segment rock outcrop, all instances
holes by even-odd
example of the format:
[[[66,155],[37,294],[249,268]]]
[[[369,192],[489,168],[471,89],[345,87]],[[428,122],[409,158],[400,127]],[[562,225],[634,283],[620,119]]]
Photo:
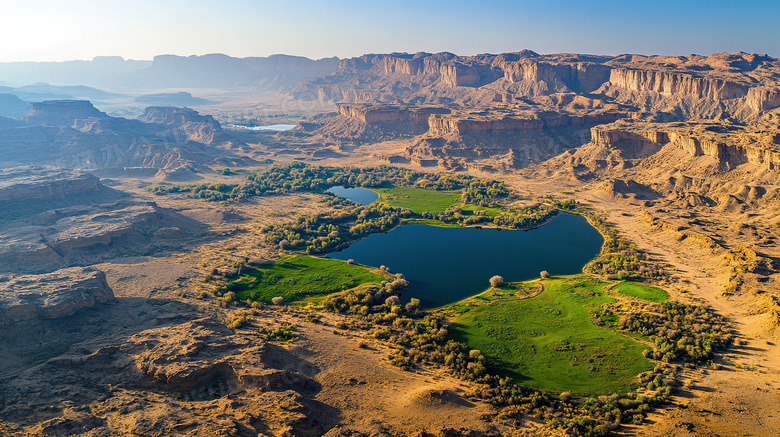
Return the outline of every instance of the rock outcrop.
[[[450,108],[432,106],[428,107],[403,106],[389,105],[354,104],[338,104],[338,114],[342,116],[355,119],[365,123],[373,124],[378,123],[404,123],[427,124],[432,114],[447,114],[451,112]]]
[[[27,202],[39,200],[49,200],[73,196],[85,196],[94,194],[100,191],[103,187],[98,178],[90,174],[73,172],[54,168],[28,167],[16,167],[4,171],[0,176],[0,202]],[[0,212],[0,218],[11,211],[6,210]]]
[[[150,378],[166,390],[183,392],[192,390],[205,384],[210,384],[216,379],[221,379],[245,388],[258,387],[265,390],[281,388],[287,385],[300,387],[305,385],[305,378],[293,372],[268,368],[263,361],[266,352],[265,343],[254,343],[240,336],[234,336],[232,330],[210,319],[200,319],[170,328],[151,330],[131,338],[126,348],[131,354],[135,348],[141,351],[134,356],[136,366],[140,373]]]
[[[780,61],[767,56],[741,53],[712,55],[707,57],[693,55],[685,57],[623,55],[618,57],[562,54],[556,55],[541,55],[528,51],[495,55],[457,56],[450,53],[431,53],[371,55],[341,61],[338,71],[326,77],[302,81],[293,94],[298,96],[313,95],[338,102],[366,103],[390,103],[487,105],[495,101],[513,101],[565,93],[586,94],[605,103],[617,103],[645,111],[663,112],[681,122],[685,117],[733,117],[743,120],[752,120],[766,112],[780,107],[780,81],[775,73],[780,67]]]
[[[492,133],[497,134],[514,131],[538,130],[546,128],[588,125],[610,123],[626,115],[621,113],[608,111],[582,114],[558,113],[547,111],[540,113],[529,111],[521,111],[499,110],[492,108],[481,111],[457,111],[448,115],[434,115],[428,118],[429,128],[429,135],[434,136],[473,134],[485,134]]]
[[[144,114],[138,119],[144,123],[157,124],[171,127],[186,134],[186,141],[194,141],[206,144],[210,144],[219,138],[223,133],[221,126],[211,115],[202,115],[193,109],[187,108],[153,106],[146,108]]]
[[[53,100],[49,101],[30,103],[30,111],[22,118],[28,125],[56,126],[70,126],[76,120],[99,118],[108,118],[108,116],[94,107],[89,101],[79,100]]]
[[[131,200],[121,200],[115,202],[99,204],[88,204],[50,210],[35,215],[17,219],[13,226],[0,227],[0,271],[13,272],[42,272],[70,265],[77,265],[116,256],[139,255],[182,245],[194,238],[198,238],[207,234],[206,226],[171,211],[160,208],[152,202],[142,202]]]
[[[692,125],[680,123],[658,124],[639,126],[633,123],[621,123],[594,127],[590,134],[595,143],[627,151],[652,149],[658,150],[668,143],[684,151],[691,157],[706,156],[715,160],[719,165],[731,168],[747,163],[769,170],[780,170],[780,131],[753,131],[745,127],[719,123],[702,123]]]
[[[136,176],[140,173],[165,179],[174,175],[179,181],[197,179],[197,171],[207,171],[205,164],[223,159],[229,159],[249,162],[246,157],[234,155],[229,147],[244,144],[222,130],[220,125],[210,116],[204,116],[189,108],[152,107],[138,120],[111,117],[97,110],[89,101],[68,101],[33,102],[30,112],[18,123],[0,123],[0,163],[6,166],[40,164],[92,172],[100,171],[112,177]]]
[[[0,178],[0,201],[5,206],[0,211],[0,272],[40,273],[92,261],[98,261],[107,257],[136,254],[172,247],[207,234],[206,226],[172,211],[159,207],[152,202],[145,202],[129,199],[126,194],[106,187],[93,175],[40,167],[22,167],[5,170]]]
[[[101,271],[90,268],[70,268],[43,275],[21,275],[3,276],[0,282],[0,326],[37,323],[42,319],[53,319],[72,315],[84,308],[90,308],[99,303],[110,302],[114,300],[113,292],[106,282],[105,274]]]

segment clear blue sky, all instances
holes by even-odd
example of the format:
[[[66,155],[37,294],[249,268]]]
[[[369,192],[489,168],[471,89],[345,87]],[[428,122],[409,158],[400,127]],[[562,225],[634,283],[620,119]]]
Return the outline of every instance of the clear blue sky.
[[[603,54],[639,53],[644,54],[707,54],[724,51],[764,52],[780,58],[780,0],[709,1],[557,0],[477,1],[447,0],[346,1],[154,0],[11,0],[0,9],[0,61],[89,59],[101,55],[117,55],[133,59],[149,59],[158,54],[184,55],[218,53],[241,57],[281,53],[318,58],[331,56],[350,57],[366,53],[450,51],[462,55],[516,51],[526,48],[542,53],[569,52]]]

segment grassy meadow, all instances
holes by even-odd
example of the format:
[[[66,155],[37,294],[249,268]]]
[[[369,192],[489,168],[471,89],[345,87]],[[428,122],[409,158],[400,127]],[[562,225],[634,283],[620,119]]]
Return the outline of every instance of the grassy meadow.
[[[662,303],[668,300],[670,296],[668,292],[658,287],[647,286],[633,282],[624,281],[614,286],[613,290],[618,292],[623,295],[658,303]]]
[[[642,356],[642,352],[647,346],[609,330],[596,326],[591,320],[591,312],[615,300],[603,292],[608,284],[582,275],[564,277],[555,277],[543,280],[544,291],[529,298],[512,283],[499,290],[491,289],[482,294],[442,308],[452,321],[450,331],[454,339],[482,352],[494,370],[503,375],[511,377],[518,383],[529,387],[557,392],[570,391],[579,395],[596,395],[628,391],[635,385],[637,374],[653,368],[653,363]],[[535,283],[523,283],[525,289],[534,288]]]
[[[386,279],[384,275],[375,273],[360,265],[353,265],[340,260],[299,255],[288,255],[269,266],[248,270],[239,277],[231,282],[239,299],[244,300],[249,299],[265,303],[270,303],[272,298],[278,296],[284,297],[286,302],[298,301],[309,297],[325,295],[356,287],[363,284],[379,284]]]
[[[417,214],[420,214],[427,211],[436,214],[440,213],[447,209],[460,204],[461,196],[460,192],[446,191],[438,191],[394,186],[389,188],[371,188],[371,190],[377,192],[380,196],[378,201],[386,204],[390,206],[406,208]]]

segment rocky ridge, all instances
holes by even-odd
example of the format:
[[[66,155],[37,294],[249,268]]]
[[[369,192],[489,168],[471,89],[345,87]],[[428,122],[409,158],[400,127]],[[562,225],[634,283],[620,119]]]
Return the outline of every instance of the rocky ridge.
[[[154,203],[130,199],[126,194],[106,187],[94,175],[43,167],[23,167],[12,169],[0,176],[0,198],[6,207],[0,213],[0,272],[15,272],[42,273],[60,268],[92,262],[111,256],[141,254],[178,247],[184,242],[207,235],[206,226],[175,212],[158,206]]]
[[[414,142],[402,154],[378,156],[386,162],[408,162],[425,166],[437,165],[447,169],[465,168],[506,171],[541,162],[557,154],[590,142],[602,130],[590,128],[622,119],[629,123],[659,124],[657,128],[645,127],[644,132],[662,131],[670,123],[695,124],[712,120],[753,132],[754,137],[766,136],[766,140],[747,141],[731,147],[729,138],[701,137],[685,137],[682,128],[671,134],[675,143],[687,148],[694,155],[707,154],[732,167],[748,162],[777,166],[772,143],[780,117],[780,61],[765,55],[723,53],[704,56],[598,56],[567,54],[547,55],[523,52],[463,57],[447,53],[367,55],[342,61],[337,72],[322,78],[302,81],[294,95],[312,94],[338,102],[338,113],[320,120],[306,130],[313,140],[334,143],[408,139]],[[422,119],[427,117],[427,129]]]
[[[130,176],[155,176],[161,180],[197,180],[196,171],[208,171],[207,163],[222,159],[246,161],[244,157],[232,153],[228,149],[243,144],[225,133],[212,116],[203,116],[188,108],[152,107],[138,120],[111,117],[97,110],[90,102],[69,100],[33,103],[29,112],[17,123],[0,126],[0,160],[4,167],[45,163],[57,167],[102,172],[113,177]]]
[[[686,98],[724,103],[716,113],[742,118],[748,117],[757,111],[766,111],[779,107],[777,88],[780,81],[773,73],[780,67],[779,60],[764,55],[720,53],[705,57],[695,55],[679,57],[623,55],[615,57],[582,55],[541,55],[528,51],[495,55],[459,56],[448,53],[432,53],[373,55],[343,60],[336,72],[323,78],[302,81],[295,94],[312,93],[335,101],[352,102],[372,101],[377,102],[453,103],[486,104],[504,99],[504,95],[532,97],[562,93],[599,94],[611,97],[642,110],[655,110],[659,102],[642,103],[635,98],[637,93],[654,93],[661,99],[673,97],[668,109],[682,109]],[[715,109],[702,105],[699,111],[691,110],[691,115],[709,115]]]
[[[114,301],[114,295],[106,280],[104,272],[90,268],[68,268],[44,275],[19,275],[3,276],[0,280],[0,326],[35,323],[43,319],[53,319],[69,316],[84,308],[91,308],[97,304]]]

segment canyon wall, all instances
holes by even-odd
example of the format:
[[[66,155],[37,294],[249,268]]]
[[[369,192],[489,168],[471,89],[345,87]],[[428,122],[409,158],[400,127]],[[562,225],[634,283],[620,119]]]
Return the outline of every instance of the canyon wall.
[[[529,117],[515,117],[511,116],[495,117],[486,116],[477,118],[459,114],[432,115],[428,120],[429,126],[429,134],[436,136],[472,134],[498,133],[515,131],[536,130],[550,127],[579,126],[589,124],[610,123],[625,116],[621,113],[611,112],[581,115],[573,114],[541,114]]]
[[[638,130],[630,127],[605,125],[591,128],[592,143],[622,150],[634,150],[646,147],[650,143],[655,144],[658,148],[670,144],[684,151],[692,157],[707,156],[716,160],[722,165],[732,167],[747,163],[757,165],[772,170],[780,169],[780,138],[770,133],[750,136],[750,141],[746,141],[747,134],[739,133],[717,137],[674,127],[656,127]]]
[[[743,121],[749,121],[765,112],[780,108],[780,81],[774,71],[780,69],[780,63],[777,59],[740,53],[730,55],[726,64],[722,54],[709,56],[647,57],[628,55],[613,57],[569,54],[541,55],[524,51],[495,55],[457,56],[451,53],[377,54],[342,60],[336,72],[323,78],[303,80],[293,94],[299,97],[314,95],[325,100],[339,102],[382,102],[389,103],[485,105],[492,101],[517,102],[563,93],[587,93],[589,98],[600,101],[602,105],[621,105],[633,108],[628,110],[660,113],[679,121],[695,118],[731,117]]]
[[[591,92],[596,90],[604,83],[609,80],[610,70],[609,66],[599,64],[578,62],[573,64],[553,63],[525,59],[516,61],[496,63],[503,73],[504,77],[508,83],[517,83],[522,81],[541,82],[545,83],[550,91],[562,91]]]
[[[688,95],[699,99],[722,100],[739,98],[747,96],[749,88],[747,85],[730,82],[723,80],[698,77],[688,74],[674,72],[616,68],[612,68],[609,75],[609,83],[614,86],[640,92],[651,91],[665,96],[678,95]]]
[[[748,92],[747,96],[748,104],[754,111],[765,111],[774,109],[780,107],[780,89],[762,88],[751,88]]]
[[[342,104],[341,104],[338,104],[338,113],[342,116],[362,121],[364,123],[372,124],[377,123],[407,123],[424,124],[428,122],[428,118],[433,114],[446,114],[450,113],[450,109],[439,107],[408,107],[385,105]]]

